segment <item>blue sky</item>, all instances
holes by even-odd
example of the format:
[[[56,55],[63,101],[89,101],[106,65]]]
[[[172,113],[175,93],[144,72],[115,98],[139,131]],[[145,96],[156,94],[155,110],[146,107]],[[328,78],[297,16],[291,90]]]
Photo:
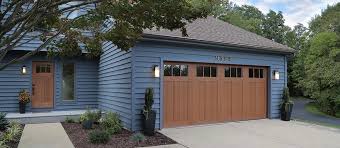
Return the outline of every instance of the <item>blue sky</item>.
[[[328,5],[333,5],[340,1],[340,0],[230,0],[230,1],[239,5],[245,5],[243,4],[252,5],[258,8],[264,13],[266,13],[271,9],[275,11],[282,11],[285,19],[285,24],[291,27],[292,27],[298,23],[302,23],[303,25],[308,26],[308,22],[312,19],[311,18],[318,14],[321,14],[322,10],[324,10],[327,6]]]

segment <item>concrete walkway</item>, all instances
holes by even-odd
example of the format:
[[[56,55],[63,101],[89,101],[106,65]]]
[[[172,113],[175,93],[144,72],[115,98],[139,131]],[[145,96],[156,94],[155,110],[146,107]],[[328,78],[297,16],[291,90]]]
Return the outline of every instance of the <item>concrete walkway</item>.
[[[319,115],[308,112],[305,108],[305,105],[311,101],[312,100],[306,99],[296,99],[298,100],[294,100],[294,105],[293,109],[292,116],[293,119],[297,119],[309,121],[320,123],[324,123],[334,125],[340,125],[340,120],[339,118],[335,118],[326,116]]]
[[[42,124],[26,124],[19,144],[18,148],[74,148],[74,147],[64,129],[60,123],[46,123]]]
[[[226,123],[220,124],[196,126],[178,128],[162,129],[160,132],[178,142],[186,147],[193,148],[339,148],[340,144],[339,140],[340,134],[340,130],[333,128],[326,127],[303,122],[293,121],[287,122],[276,120],[262,119],[264,120],[258,120]]]

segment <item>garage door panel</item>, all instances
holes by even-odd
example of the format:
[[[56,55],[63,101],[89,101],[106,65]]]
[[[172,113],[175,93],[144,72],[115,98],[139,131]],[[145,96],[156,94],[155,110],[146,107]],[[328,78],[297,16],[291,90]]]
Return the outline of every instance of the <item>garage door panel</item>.
[[[232,120],[242,120],[243,118],[243,96],[242,81],[240,80],[238,81],[232,81]]]
[[[248,70],[253,69],[257,72],[262,71],[266,74],[266,68],[261,67],[239,66],[221,65],[205,64],[183,63],[177,63],[176,61],[175,65],[188,65],[188,75],[180,76],[164,76],[164,112],[164,127],[171,127],[188,125],[209,123],[244,120],[266,118],[267,106],[267,77],[258,73],[252,77],[248,76]],[[217,75],[210,75],[205,73],[210,71],[205,69],[203,75],[201,72],[201,76],[197,76],[196,68],[200,66],[217,68]],[[231,72],[235,72],[237,71],[241,72],[242,76]],[[226,74],[226,66],[230,71],[229,75]],[[167,62],[164,64],[172,64]],[[236,70],[231,68],[239,68]]]
[[[232,89],[231,91],[232,82],[230,81],[224,81],[220,83],[221,85],[218,92],[219,94],[219,101],[218,105],[219,112],[218,110],[219,116],[219,121],[224,121],[231,120],[232,104],[232,99],[231,101],[232,95]]]
[[[163,126],[168,126],[167,124],[172,122],[170,121],[173,121],[174,114],[173,110],[174,112],[173,104],[174,106],[173,95],[173,84],[174,82],[169,81],[165,81],[163,86],[166,91],[164,91],[164,98],[167,98],[165,99],[164,100],[164,111],[165,115],[164,117],[165,123],[164,121],[165,125]]]
[[[266,97],[267,99],[266,84],[264,83],[258,82],[257,85],[256,89],[257,95],[257,101],[256,101],[257,106],[256,110],[257,108],[257,117],[260,118],[265,118],[266,110],[266,101],[267,103]]]
[[[217,107],[218,101],[217,103],[218,99],[218,85],[217,81],[207,81],[205,85],[206,87],[204,91],[205,91],[205,95],[206,95],[204,99],[205,101],[205,120],[206,122],[210,122],[217,121],[217,117],[218,105]]]

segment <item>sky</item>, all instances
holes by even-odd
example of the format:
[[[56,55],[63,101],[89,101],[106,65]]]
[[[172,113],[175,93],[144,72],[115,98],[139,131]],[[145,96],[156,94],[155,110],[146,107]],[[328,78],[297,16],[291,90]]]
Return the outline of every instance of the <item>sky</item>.
[[[295,26],[296,24],[300,23],[307,27],[309,22],[315,15],[320,14],[321,14],[322,10],[326,9],[328,5],[333,5],[340,1],[340,0],[229,0],[232,2],[237,4],[238,5],[245,5],[243,4],[251,5],[255,6],[265,14],[269,12],[270,8],[271,9],[277,12],[278,11],[282,11],[285,20],[285,24],[291,27]]]

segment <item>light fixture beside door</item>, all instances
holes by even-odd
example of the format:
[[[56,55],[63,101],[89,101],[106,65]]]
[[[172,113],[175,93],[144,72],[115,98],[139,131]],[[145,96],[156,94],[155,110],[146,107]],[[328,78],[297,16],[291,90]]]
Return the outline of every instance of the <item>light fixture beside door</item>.
[[[273,73],[272,78],[273,76],[273,80],[279,80],[280,78],[280,74],[278,70],[274,70]]]
[[[26,73],[27,75],[27,68],[24,64],[21,68],[21,74],[25,75]]]
[[[160,76],[160,69],[159,65],[154,65],[153,68],[153,74],[155,78],[159,78]]]

